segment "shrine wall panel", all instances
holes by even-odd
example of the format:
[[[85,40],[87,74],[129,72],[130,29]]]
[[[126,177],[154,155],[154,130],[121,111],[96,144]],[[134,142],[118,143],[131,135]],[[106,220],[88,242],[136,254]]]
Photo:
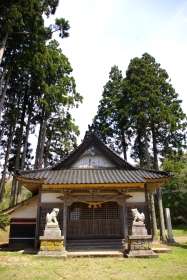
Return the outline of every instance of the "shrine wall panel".
[[[43,192],[45,193],[41,193],[41,203],[62,203],[62,199],[58,198],[62,196],[62,194],[60,193],[56,193],[50,192],[52,193]]]
[[[127,200],[127,203],[144,203],[145,201],[145,193],[143,192],[129,192],[128,194],[132,196],[132,197]]]
[[[32,199],[28,201],[29,202],[22,205],[24,206],[22,206],[14,211],[14,212],[10,214],[10,218],[28,218],[26,219],[36,218],[37,216],[38,199],[38,197],[33,197]]]

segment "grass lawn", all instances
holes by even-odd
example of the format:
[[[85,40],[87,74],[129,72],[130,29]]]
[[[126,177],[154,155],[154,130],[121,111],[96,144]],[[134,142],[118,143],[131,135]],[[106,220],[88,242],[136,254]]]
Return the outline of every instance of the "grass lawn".
[[[62,279],[67,280],[90,280],[94,279],[101,280],[107,279],[108,280],[145,280],[149,279],[160,280],[187,280],[187,244],[173,247],[173,252],[168,254],[162,254],[158,259],[130,259],[110,257],[100,258],[72,258],[64,259],[40,257],[32,255],[24,255],[20,253],[8,252],[0,252],[0,279],[4,280],[8,280],[12,279],[17,280],[58,280]]]
[[[179,226],[174,228],[173,230],[173,234],[175,237],[182,236],[187,236],[187,226],[183,225],[184,226]]]
[[[6,252],[0,251],[0,279],[5,280],[28,280],[62,280],[60,279],[69,280],[146,280],[150,279],[159,280],[187,280],[187,240],[185,236],[187,232],[182,232],[183,228],[179,230],[176,230],[177,236],[184,237],[186,243],[182,243],[172,247],[172,253],[162,254],[156,259],[129,259],[113,257],[97,258],[67,258],[67,259],[40,257],[39,256],[22,254],[18,252]]]

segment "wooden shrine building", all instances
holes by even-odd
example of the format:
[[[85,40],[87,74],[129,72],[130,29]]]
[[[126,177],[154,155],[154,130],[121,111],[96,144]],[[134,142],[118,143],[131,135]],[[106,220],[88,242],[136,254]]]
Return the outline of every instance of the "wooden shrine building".
[[[150,194],[165,184],[168,177],[167,173],[155,171],[149,171],[134,167],[126,161],[122,159],[103,144],[93,132],[87,132],[81,145],[61,162],[53,167],[45,169],[25,171],[19,171],[16,175],[17,180],[33,193],[33,197],[19,204],[10,211],[11,220],[10,229],[10,237],[9,241],[10,245],[28,246],[29,245],[40,247],[39,237],[43,235],[46,221],[46,214],[50,212],[54,208],[59,208],[60,210],[57,217],[64,240],[64,245],[65,249],[74,244],[80,243],[85,241],[90,244],[95,240],[105,243],[113,240],[117,241],[126,240],[130,230],[132,218],[131,209],[136,207],[140,212],[144,212],[146,219],[146,226],[150,235],[152,231],[150,199]]]

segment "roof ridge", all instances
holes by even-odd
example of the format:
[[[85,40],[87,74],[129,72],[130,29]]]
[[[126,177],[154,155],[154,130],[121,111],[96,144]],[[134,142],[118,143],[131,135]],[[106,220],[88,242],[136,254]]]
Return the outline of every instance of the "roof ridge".
[[[159,170],[150,169],[142,168],[137,168],[136,166],[136,170],[146,171],[147,172],[151,172],[163,174],[169,175],[170,173],[170,172]]]

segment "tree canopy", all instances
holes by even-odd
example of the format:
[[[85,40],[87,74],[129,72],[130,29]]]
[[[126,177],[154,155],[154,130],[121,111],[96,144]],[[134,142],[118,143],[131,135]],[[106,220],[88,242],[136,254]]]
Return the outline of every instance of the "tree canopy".
[[[173,222],[175,224],[187,224],[187,202],[186,204],[187,198],[187,154],[182,154],[184,155],[175,155],[175,157],[171,159],[166,158],[162,165],[162,169],[165,171],[170,171],[172,174],[172,179],[168,182],[166,187],[163,191],[163,199],[166,207],[169,207],[171,211]]]
[[[81,96],[76,89],[76,84],[72,72],[73,70],[68,59],[63,53],[58,42],[52,38],[54,32],[58,32],[59,36],[63,39],[69,37],[69,24],[67,20],[63,18],[54,20],[56,22],[48,27],[44,27],[44,15],[49,16],[54,13],[58,4],[58,0],[32,0],[26,1],[16,0],[14,1],[3,1],[0,5],[0,54],[1,52],[0,80],[0,159],[3,164],[0,185],[0,201],[3,197],[5,184],[7,175],[12,174],[19,169],[42,168],[54,163],[65,156],[76,146],[76,140],[79,130],[71,114],[72,108],[77,107],[82,100]],[[17,202],[21,191],[21,185],[13,178],[10,202],[11,207]],[[33,150],[35,141],[37,141],[37,146],[36,151]]]
[[[122,73],[117,66],[113,66],[109,75],[109,80],[104,87],[102,98],[99,105],[98,110],[93,122],[93,126],[104,142],[110,145],[116,152],[121,153],[123,149],[116,149],[116,147],[123,147],[124,158],[126,158],[127,149],[131,147],[131,155],[138,163],[142,167],[158,169],[159,158],[161,160],[167,156],[168,158],[171,154],[181,152],[185,145],[185,139],[186,117],[181,107],[181,100],[179,100],[178,95],[172,85],[166,70],[162,69],[159,63],[156,62],[155,58],[146,53],[140,58],[136,57],[131,60],[127,69],[125,78],[123,78]],[[116,141],[121,145],[115,145]]]

